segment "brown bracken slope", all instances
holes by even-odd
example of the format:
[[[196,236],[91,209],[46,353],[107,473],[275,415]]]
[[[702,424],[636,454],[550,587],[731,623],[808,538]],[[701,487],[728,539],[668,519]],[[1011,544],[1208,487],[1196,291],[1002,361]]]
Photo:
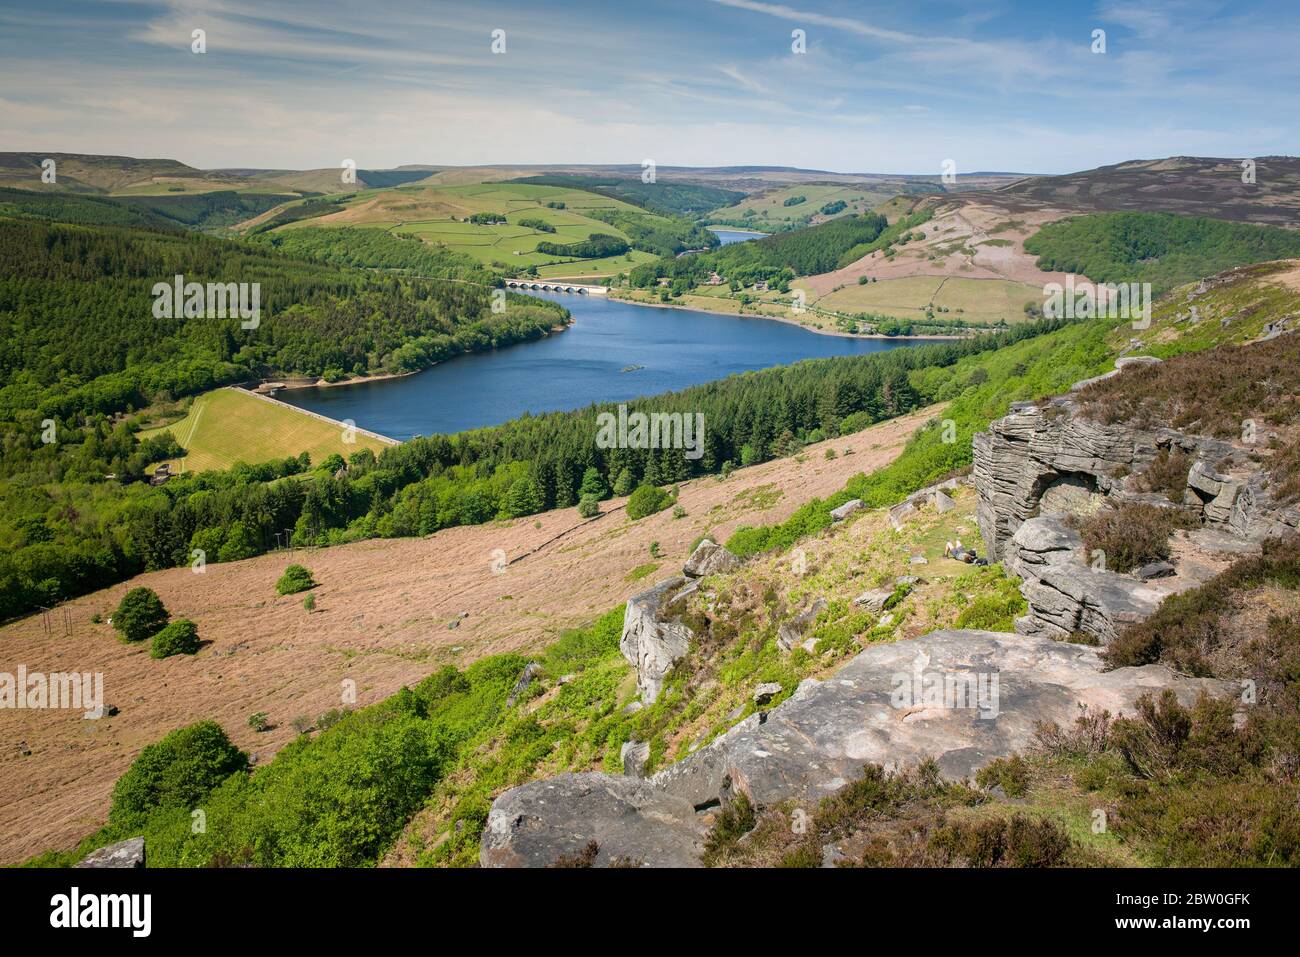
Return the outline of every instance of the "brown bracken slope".
[[[462,665],[488,653],[536,647],[620,603],[682,562],[693,539],[707,532],[724,539],[739,525],[781,520],[810,498],[830,495],[855,473],[877,469],[897,457],[910,433],[939,411],[936,406],[805,450],[801,456],[736,471],[725,482],[711,477],[682,484],[680,502],[689,514],[676,520],[670,510],[628,523],[621,499],[603,503],[604,515],[584,521],[573,507],[511,522],[450,529],[419,539],[375,540],[315,551],[268,555],[237,563],[209,565],[203,575],[184,568],[151,573],[68,603],[72,634],[47,636],[38,616],[0,627],[0,671],[103,672],[106,701],[121,710],[115,717],[85,721],[80,712],[0,709],[0,862],[14,862],[51,847],[67,848],[105,822],[112,786],[141,748],[176,728],[207,717],[218,721],[238,744],[264,762],[296,735],[291,723],[300,715],[313,719],[341,703],[342,682],[355,680],[358,706],[374,703],[450,661]],[[146,647],[122,645],[109,625],[90,622],[96,612],[107,618],[127,589],[141,584],[155,589],[173,616],[193,618],[207,643],[196,656],[152,660]],[[306,612],[300,595],[278,597],[273,584],[291,560],[308,565],[318,581],[315,612]],[[654,541],[660,544],[662,568],[630,582],[629,572],[649,562]],[[253,712],[266,712],[274,728],[257,734],[246,723]],[[500,549],[510,563],[493,572]],[[841,454],[826,460],[827,446]]]

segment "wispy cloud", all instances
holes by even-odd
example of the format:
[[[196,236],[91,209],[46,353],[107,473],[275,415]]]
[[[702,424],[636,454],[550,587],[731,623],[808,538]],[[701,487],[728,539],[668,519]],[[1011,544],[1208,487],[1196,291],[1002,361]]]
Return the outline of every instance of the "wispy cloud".
[[[646,155],[668,165],[757,163],[864,171],[930,172],[951,155],[962,169],[1068,170],[1138,155],[1201,152],[1235,155],[1297,152],[1294,91],[1300,68],[1292,48],[1300,11],[1263,0],[1124,0],[998,0],[973,10],[945,0],[905,5],[836,1],[670,0],[633,6],[586,0],[546,6],[513,0],[367,0],[111,0],[98,4],[51,0],[41,5],[0,9],[0,150],[33,148],[169,156],[206,166],[334,166],[346,155],[369,167],[405,163],[639,162]],[[1102,57],[1090,51],[1090,30],[1107,29],[1109,51]],[[193,29],[207,31],[208,53],[189,52]],[[491,53],[493,29],[506,30],[508,53]],[[794,29],[807,31],[807,53],[790,49]]]

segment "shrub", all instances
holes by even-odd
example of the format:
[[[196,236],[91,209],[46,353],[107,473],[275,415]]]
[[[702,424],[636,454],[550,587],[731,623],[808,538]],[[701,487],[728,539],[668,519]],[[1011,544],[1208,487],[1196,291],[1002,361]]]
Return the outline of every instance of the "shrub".
[[[592,840],[587,843],[583,849],[572,854],[561,854],[550,867],[563,869],[572,868],[593,868],[599,852],[599,842]]]
[[[614,484],[613,491],[615,496],[624,496],[628,495],[633,491],[634,485],[634,479],[629,469],[625,467],[619,472]]]
[[[469,691],[471,686],[467,678],[453,665],[448,664],[419,683],[415,689],[415,693],[426,701],[426,705],[431,705],[451,695]]]
[[[1153,461],[1138,477],[1138,484],[1144,491],[1165,493],[1171,501],[1181,502],[1185,491],[1189,472],[1193,462],[1192,456],[1181,450],[1171,452],[1166,449],[1161,449]]]
[[[979,787],[987,789],[999,787],[1010,797],[1015,798],[1022,797],[1027,793],[1029,781],[1028,766],[1018,754],[1007,758],[999,758],[978,771],[976,775],[976,782]]]
[[[662,510],[672,503],[673,499],[669,493],[655,486],[649,485],[644,485],[637,488],[632,494],[627,504],[627,513],[629,518],[636,520],[658,512]]]
[[[1008,578],[1000,566],[986,566],[962,576],[955,581],[954,586],[959,592],[967,588],[978,589],[976,596],[958,614],[953,627],[960,629],[972,629],[1009,632],[1014,630],[1014,618],[1025,613],[1027,604],[1018,587],[1018,579]]]
[[[308,593],[303,600],[303,606],[306,611],[310,613],[315,609],[315,598],[314,593]]]
[[[1047,819],[1033,819],[1018,814],[1008,819],[997,819],[972,823],[956,822],[939,827],[932,835],[929,842],[930,849],[940,855],[946,864],[976,867],[1050,867],[1067,865],[1072,847],[1070,837],[1054,822]]]
[[[258,712],[251,715],[248,719],[248,726],[255,731],[260,733],[269,730],[270,726],[268,715],[264,712]]]
[[[199,649],[200,641],[195,623],[187,619],[179,619],[168,624],[153,637],[150,654],[152,658],[160,659],[179,654],[194,655]]]
[[[578,512],[581,517],[586,518],[594,518],[600,514],[600,510],[598,501],[596,497],[588,495],[581,498],[578,504]]]
[[[1141,503],[1103,509],[1089,516],[1068,519],[1080,532],[1089,556],[1098,550],[1104,553],[1106,569],[1118,572],[1126,572],[1151,562],[1166,560],[1170,557],[1169,539],[1175,529],[1193,527],[1195,522],[1186,511]]]
[[[701,859],[706,866],[714,866],[723,852],[734,846],[739,839],[754,828],[756,823],[756,812],[745,793],[737,791],[729,804],[718,813],[713,827],[707,836]]]
[[[320,731],[325,731],[336,725],[349,715],[350,711],[346,708],[334,708],[322,714],[317,720],[316,725]]]
[[[171,732],[159,741],[144,748],[114,787],[109,814],[110,823],[123,829],[137,827],[151,811],[162,808],[192,808],[225,779],[248,768],[248,756],[232,744],[222,728],[213,721],[203,721]]]
[[[1300,588],[1300,558],[1296,557],[1300,542],[1294,536],[1284,540],[1272,540],[1265,543],[1261,556],[1242,559],[1201,587],[1168,597],[1150,618],[1121,632],[1103,651],[1105,661],[1110,668],[1163,662],[1185,673],[1202,676],[1211,674],[1207,658],[1208,654],[1225,643],[1231,630],[1224,622],[1225,613],[1234,606],[1236,594],[1262,585],[1275,583],[1284,588]]]
[[[129,642],[141,641],[159,632],[168,620],[168,613],[155,592],[147,587],[138,587],[126,592],[112,618],[113,627],[121,633],[122,640]]]
[[[620,605],[599,618],[588,628],[573,629],[563,633],[560,638],[545,651],[541,659],[543,666],[549,674],[558,676],[571,672],[580,672],[588,666],[617,655],[621,636],[625,606]]]
[[[276,590],[281,595],[293,594],[307,590],[316,586],[311,571],[299,564],[290,564],[276,584]]]

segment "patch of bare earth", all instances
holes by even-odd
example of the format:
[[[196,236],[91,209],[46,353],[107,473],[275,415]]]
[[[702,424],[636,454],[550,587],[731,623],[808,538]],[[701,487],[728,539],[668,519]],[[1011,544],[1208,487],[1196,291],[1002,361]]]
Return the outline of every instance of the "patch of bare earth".
[[[839,287],[854,284],[864,275],[883,282],[895,279],[924,276],[1013,281],[1039,286],[1051,282],[1065,283],[1065,274],[1044,272],[1035,265],[1036,258],[1023,250],[1023,243],[1044,225],[1070,215],[1065,209],[1030,209],[1011,211],[996,205],[971,202],[941,206],[930,221],[917,228],[927,238],[897,247],[891,260],[878,250],[838,270],[800,281],[819,298]]]
[[[299,715],[313,719],[340,704],[342,681],[355,680],[359,707],[378,701],[451,661],[462,665],[489,653],[538,647],[641,591],[650,579],[627,582],[627,572],[650,561],[650,542],[659,542],[664,571],[682,562],[692,541],[706,531],[723,540],[739,525],[782,521],[807,500],[837,492],[852,475],[877,469],[893,461],[912,432],[941,409],[938,405],[807,449],[801,456],[738,470],[724,482],[710,477],[682,484],[680,501],[688,517],[674,520],[671,509],[630,524],[621,499],[603,503],[604,515],[584,521],[573,507],[507,523],[448,529],[422,539],[372,540],[334,548],[267,555],[241,562],[209,565],[202,575],[183,567],[153,573],[66,603],[72,632],[64,637],[60,620],[48,636],[39,616],[0,626],[0,672],[102,672],[106,702],[121,709],[116,716],[90,721],[69,710],[0,710],[0,862],[13,863],[45,849],[70,847],[105,822],[112,786],[142,748],[182,725],[209,718],[218,721],[237,744],[265,761],[297,735],[291,724]],[[128,648],[108,625],[90,622],[96,612],[107,618],[127,589],[141,585],[155,589],[173,616],[193,619],[206,643],[196,656],[152,660],[146,642]],[[318,582],[315,612],[305,611],[301,596],[277,596],[273,585],[290,561],[308,565]],[[259,710],[268,714],[273,729],[254,733],[246,719]],[[494,573],[500,549],[510,563]],[[825,459],[828,446],[841,454]]]

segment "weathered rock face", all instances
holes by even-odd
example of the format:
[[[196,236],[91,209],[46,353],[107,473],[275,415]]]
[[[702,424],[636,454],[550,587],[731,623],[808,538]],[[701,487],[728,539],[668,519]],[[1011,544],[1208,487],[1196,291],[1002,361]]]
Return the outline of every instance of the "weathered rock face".
[[[732,571],[741,566],[741,560],[723,546],[707,538],[700,542],[683,567],[683,575],[692,578],[699,578]]]
[[[1078,631],[1087,634],[1106,644],[1124,628],[1148,618],[1173,589],[1147,583],[1137,578],[1089,566],[1086,562],[1081,536],[1056,517],[1044,516],[1028,520],[1018,528],[1005,553],[1004,564],[1008,572],[1023,579],[1021,590],[1029,606],[1029,613],[1016,621],[1017,633],[1063,639]]]
[[[536,662],[529,662],[509,694],[507,698],[507,706],[512,707],[520,697],[530,686],[542,672],[542,666]]]
[[[1026,748],[1039,721],[1071,725],[1083,704],[1091,710],[1131,714],[1140,694],[1170,688],[1187,704],[1201,692],[1230,693],[1230,683],[1182,677],[1159,665],[1102,672],[1096,649],[1045,639],[990,632],[948,630],[864,650],[830,680],[805,680],[791,697],[770,712],[754,714],[709,745],[645,781],[597,774],[569,775],[508,790],[494,804],[483,840],[482,863],[489,866],[540,866],[596,840],[601,844],[600,864],[624,854],[652,866],[681,866],[696,861],[709,810],[738,789],[759,806],[792,799],[809,806],[858,777],[867,762],[896,768],[934,757],[947,777],[963,780],[991,761]]]
[[[640,778],[645,777],[645,769],[649,759],[650,751],[649,742],[628,741],[623,744],[620,750],[620,758],[625,775]]]
[[[1189,435],[1169,429],[1142,430],[1123,424],[1104,424],[1081,417],[1073,400],[1062,396],[1041,407],[1031,403],[1013,403],[1011,413],[975,436],[973,474],[979,497],[977,519],[991,561],[1005,558],[1007,547],[1023,522],[1039,514],[1090,511],[1107,502],[1154,500],[1160,497],[1137,491],[1128,476],[1144,472],[1161,450],[1188,452],[1195,461],[1188,478],[1185,502],[1200,509],[1206,526],[1254,542],[1295,531],[1300,522],[1300,508],[1276,505],[1269,494],[1267,476],[1257,468],[1240,468],[1229,475],[1216,472],[1213,465],[1233,454],[1234,446],[1218,439]]]
[[[779,650],[787,653],[804,643],[804,635],[822,611],[826,610],[828,604],[824,598],[818,598],[798,614],[779,625],[776,642]]]
[[[842,521],[851,515],[862,509],[864,503],[859,499],[853,499],[828,512],[834,522]]]
[[[664,680],[674,664],[686,654],[692,634],[689,628],[674,618],[670,606],[680,603],[695,586],[679,575],[627,600],[620,650],[624,658],[636,668],[641,699],[647,704],[654,702],[662,690]]]
[[[91,853],[74,866],[78,868],[143,868],[145,864],[145,843],[143,837],[134,837],[102,848]]]
[[[480,862],[488,867],[547,867],[556,863],[558,857],[580,853],[592,839],[599,844],[595,865],[608,866],[620,858],[663,867],[698,867],[706,823],[689,802],[633,777],[616,777],[598,773],[566,774],[510,789],[494,801],[481,841]]]

